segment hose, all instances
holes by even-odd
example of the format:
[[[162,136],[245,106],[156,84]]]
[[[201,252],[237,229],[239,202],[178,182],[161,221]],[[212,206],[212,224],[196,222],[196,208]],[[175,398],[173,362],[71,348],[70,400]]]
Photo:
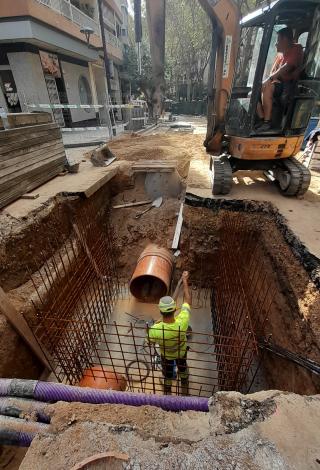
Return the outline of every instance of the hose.
[[[120,404],[132,406],[155,406],[167,411],[185,411],[189,410],[207,412],[209,411],[208,404],[208,398],[200,397],[191,397],[149,394],[140,393],[122,392],[107,390],[101,390],[89,388],[84,388],[56,383],[29,380],[15,379],[0,379],[0,396],[14,396],[24,398],[30,398],[44,402],[55,402],[59,401],[88,403],[95,404]]]
[[[320,364],[314,361],[299,355],[288,350],[276,344],[272,343],[264,338],[262,338],[257,342],[260,348],[289,361],[293,362],[301,367],[302,367],[315,374],[320,375]]]
[[[4,428],[0,428],[0,445],[16,446],[21,447],[29,447],[36,434],[34,433],[29,433],[10,430]]]
[[[32,421],[27,421],[23,419],[14,418],[6,416],[0,416],[0,445],[12,445],[24,447],[28,447],[31,443],[34,437],[39,433],[43,433],[47,431],[49,426],[48,424],[40,423]]]
[[[50,418],[45,411],[47,404],[42,402],[33,400],[16,397],[6,397],[0,396],[0,415],[13,417],[20,418],[28,418],[33,421],[39,421],[45,423],[50,423]]]

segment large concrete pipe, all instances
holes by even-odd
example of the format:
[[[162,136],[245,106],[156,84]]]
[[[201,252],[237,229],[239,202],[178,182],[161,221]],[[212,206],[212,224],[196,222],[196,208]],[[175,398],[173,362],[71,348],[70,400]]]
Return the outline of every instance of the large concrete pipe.
[[[154,303],[158,302],[161,297],[166,295],[169,291],[173,267],[173,256],[168,250],[154,244],[149,244],[139,257],[136,268],[130,282],[130,291],[134,297],[143,302]]]

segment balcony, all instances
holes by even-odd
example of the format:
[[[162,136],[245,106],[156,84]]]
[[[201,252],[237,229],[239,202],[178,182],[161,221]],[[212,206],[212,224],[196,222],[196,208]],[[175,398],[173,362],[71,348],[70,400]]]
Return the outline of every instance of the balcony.
[[[110,10],[105,7],[103,9],[103,17],[104,23],[110,27],[115,30],[116,28],[116,23],[114,13]]]
[[[105,29],[106,40],[107,44],[109,44],[116,48],[120,49],[122,52],[122,42],[114,35]]]
[[[92,28],[97,35],[100,36],[100,26],[98,22],[97,22],[89,16],[66,0],[37,0],[37,2],[42,4],[48,7],[64,16],[74,23],[81,27],[87,26]]]

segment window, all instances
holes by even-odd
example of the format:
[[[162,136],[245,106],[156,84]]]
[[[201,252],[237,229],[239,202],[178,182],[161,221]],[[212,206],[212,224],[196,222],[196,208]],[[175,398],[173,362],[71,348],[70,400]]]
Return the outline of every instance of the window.
[[[226,124],[227,130],[232,128],[232,132],[241,132],[248,124],[250,117],[249,113],[250,99],[251,101],[250,93],[253,85],[259,57],[264,30],[263,27],[256,26],[254,27],[244,27],[241,32],[240,42],[236,67],[234,85],[227,115],[227,120]]]
[[[306,72],[308,77],[313,78],[320,78],[320,6],[315,12],[313,24],[311,29],[311,33],[310,43],[308,46],[307,56],[306,63]]]
[[[80,103],[83,105],[91,105],[92,103],[92,96],[90,86],[88,81],[86,77],[82,75],[79,78],[78,82],[78,86],[80,99]],[[89,113],[91,109],[85,109],[85,111]]]
[[[306,32],[302,33],[299,37],[298,42],[305,50],[307,42],[309,34],[309,32]]]
[[[247,28],[243,28],[241,34],[237,63],[236,67],[235,84],[236,87],[252,87],[258,60],[263,34],[263,28],[259,27],[251,27]]]
[[[270,74],[273,65],[278,54],[276,46],[278,36],[277,35],[280,30],[287,27],[287,25],[285,24],[279,24],[274,27],[272,35],[268,53],[267,57],[266,62],[263,78],[267,78]]]

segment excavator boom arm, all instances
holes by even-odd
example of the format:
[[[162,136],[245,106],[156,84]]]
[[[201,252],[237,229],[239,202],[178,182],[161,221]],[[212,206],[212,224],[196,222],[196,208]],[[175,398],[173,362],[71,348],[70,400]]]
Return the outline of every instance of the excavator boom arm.
[[[218,137],[219,133],[223,132],[225,113],[232,85],[240,28],[239,24],[241,15],[239,8],[233,0],[198,0],[211,19],[213,27],[213,42],[211,62],[213,69],[210,74],[212,82],[208,84],[209,91],[208,96],[208,122],[207,141],[211,140],[214,135],[221,141]],[[153,102],[154,113],[160,114],[161,106],[161,99],[164,93],[164,69],[165,47],[165,0],[146,0],[147,15],[154,82]]]
[[[234,73],[239,41],[241,12],[237,4],[232,0],[199,0],[199,2],[211,18],[213,27],[212,50],[211,65],[213,69],[211,75],[211,83],[208,83],[208,118],[207,135],[205,143],[211,150],[219,152],[221,147],[221,139],[223,135],[226,110],[232,87]]]

